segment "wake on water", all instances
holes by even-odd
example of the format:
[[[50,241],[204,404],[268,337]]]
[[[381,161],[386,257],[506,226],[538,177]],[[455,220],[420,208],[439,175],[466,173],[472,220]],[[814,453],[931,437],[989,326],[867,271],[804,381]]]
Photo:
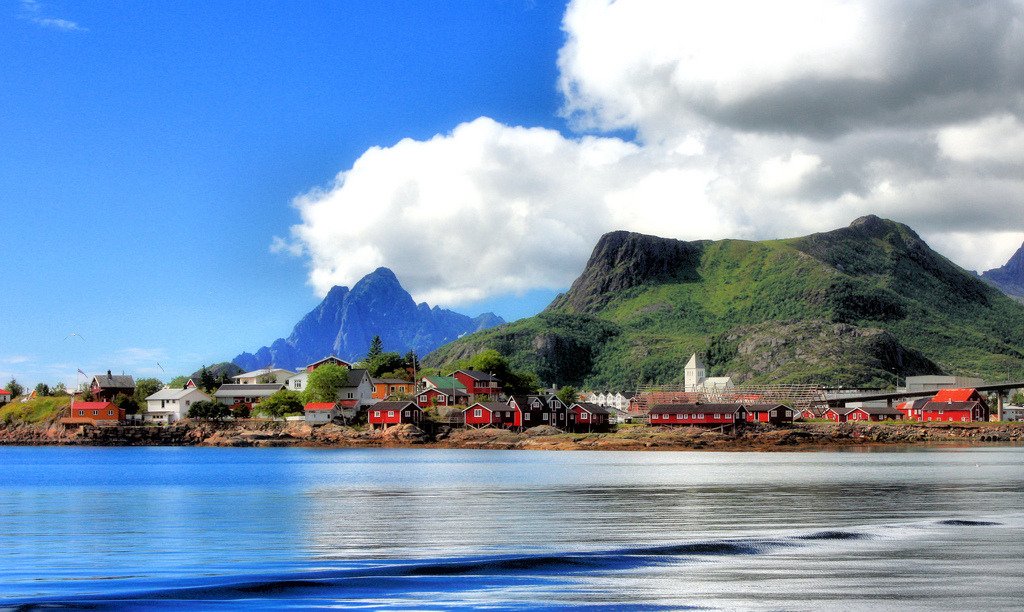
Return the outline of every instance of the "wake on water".
[[[999,522],[983,520],[947,519],[898,526],[894,525],[853,530],[822,530],[773,538],[731,538],[683,543],[672,545],[559,554],[477,556],[408,562],[398,561],[367,562],[353,568],[296,572],[282,575],[240,575],[184,579],[174,587],[55,598],[47,597],[0,602],[4,609],[21,610],[52,609],[155,609],[209,607],[267,607],[286,604],[290,607],[310,606],[312,601],[327,606],[343,600],[359,607],[378,608],[414,593],[432,593],[455,598],[450,604],[455,608],[459,593],[514,586],[569,589],[574,576],[626,571],[668,564],[685,564],[727,559],[731,557],[768,554],[783,549],[791,550],[824,542],[867,540],[883,537],[886,530],[929,526],[958,527],[999,526]],[[621,602],[592,608],[660,609],[664,606],[638,604],[623,606]],[[537,601],[520,607],[537,609]],[[439,607],[424,599],[423,607]],[[410,607],[406,601],[401,608]]]

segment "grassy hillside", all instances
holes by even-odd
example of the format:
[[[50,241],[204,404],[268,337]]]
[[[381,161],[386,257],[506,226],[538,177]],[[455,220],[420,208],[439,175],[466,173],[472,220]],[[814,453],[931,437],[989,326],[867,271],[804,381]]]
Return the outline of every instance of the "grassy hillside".
[[[0,409],[0,423],[8,424],[12,423],[35,424],[46,422],[60,416],[60,412],[70,404],[70,396],[63,396],[59,397],[39,397],[23,403],[18,399]]]
[[[897,376],[944,372],[982,375],[993,380],[1024,373],[1024,308],[931,250],[907,226],[868,216],[843,229],[796,239],[755,242],[736,240],[685,242],[617,232],[602,238],[581,277],[541,315],[465,337],[429,355],[425,361],[437,366],[491,347],[505,353],[516,366],[533,368],[544,382],[623,388],[647,382],[674,382],[682,380],[682,366],[693,351],[706,354],[712,374],[728,374],[739,380],[885,386]]]

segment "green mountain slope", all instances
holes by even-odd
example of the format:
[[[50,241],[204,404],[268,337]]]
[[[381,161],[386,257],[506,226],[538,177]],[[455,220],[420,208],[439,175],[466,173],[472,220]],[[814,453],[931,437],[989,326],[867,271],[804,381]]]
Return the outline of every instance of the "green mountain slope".
[[[626,388],[642,383],[681,382],[683,364],[692,352],[705,353],[711,373],[749,382],[804,382],[837,385],[891,385],[896,376],[945,372],[980,375],[994,380],[1024,373],[1024,307],[930,249],[908,226],[871,216],[858,219],[847,228],[800,238],[757,242],[736,240],[686,242],[625,232],[608,233],[599,241],[582,275],[540,315],[467,336],[432,353],[424,362],[438,366],[491,347],[509,356],[513,366],[532,369],[547,383]]]

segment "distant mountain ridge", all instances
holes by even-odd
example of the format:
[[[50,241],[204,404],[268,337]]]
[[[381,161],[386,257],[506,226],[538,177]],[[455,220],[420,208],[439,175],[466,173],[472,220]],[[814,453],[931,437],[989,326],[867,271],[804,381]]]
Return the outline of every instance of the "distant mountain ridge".
[[[504,323],[502,318],[492,313],[471,317],[424,303],[417,304],[390,269],[381,267],[357,282],[351,289],[341,286],[334,286],[321,303],[297,323],[289,337],[280,339],[251,353],[245,352],[232,359],[233,363],[248,371],[271,365],[289,369],[296,369],[332,354],[350,361],[361,359],[366,353],[374,335],[380,335],[385,350],[405,353],[410,350],[422,355],[464,335]]]
[[[681,383],[684,363],[693,352],[704,354],[711,375],[730,375],[739,383],[809,383],[840,386],[891,386],[897,377],[918,374],[954,373],[1000,379],[1024,374],[1024,307],[931,249],[910,227],[871,215],[836,230],[797,238],[761,241],[729,240],[687,242],[622,231],[608,233],[599,240],[585,268],[569,290],[537,316],[469,335],[426,356],[425,365],[442,366],[489,348],[506,354],[514,367],[535,370],[543,383],[582,385],[589,388],[631,389],[641,384]]]
[[[1024,301],[1024,245],[1022,245],[1011,257],[1005,265],[982,273],[981,277],[1002,290],[1006,294],[1016,298],[1020,301]]]

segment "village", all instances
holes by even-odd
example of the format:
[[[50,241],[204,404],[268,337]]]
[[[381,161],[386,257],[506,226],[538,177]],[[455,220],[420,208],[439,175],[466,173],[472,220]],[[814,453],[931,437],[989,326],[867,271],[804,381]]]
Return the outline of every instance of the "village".
[[[332,355],[308,365],[298,371],[269,367],[238,374],[219,385],[193,377],[174,389],[168,385],[145,397],[145,408],[130,415],[118,400],[136,393],[136,383],[132,375],[107,373],[93,375],[83,388],[71,394],[71,403],[58,420],[64,427],[164,426],[188,419],[302,421],[314,427],[332,423],[382,429],[407,424],[430,432],[442,428],[496,428],[521,432],[541,425],[565,432],[607,432],[624,425],[673,428],[692,427],[735,433],[741,428],[755,426],[783,427],[797,421],[965,423],[1020,419],[1020,408],[1003,404],[1001,392],[996,395],[998,410],[993,413],[982,380],[942,376],[908,377],[904,388],[878,396],[793,386],[736,386],[729,377],[707,377],[702,361],[695,353],[684,366],[684,383],[624,392],[600,392],[550,388],[530,393],[507,393],[500,378],[490,373],[464,368],[444,376],[429,374],[414,380],[392,377],[371,378],[368,370]],[[338,382],[332,389],[333,400],[299,403],[284,415],[262,410],[284,394],[296,398],[309,387],[310,379],[330,372]],[[0,406],[11,401],[11,393],[0,389]]]

